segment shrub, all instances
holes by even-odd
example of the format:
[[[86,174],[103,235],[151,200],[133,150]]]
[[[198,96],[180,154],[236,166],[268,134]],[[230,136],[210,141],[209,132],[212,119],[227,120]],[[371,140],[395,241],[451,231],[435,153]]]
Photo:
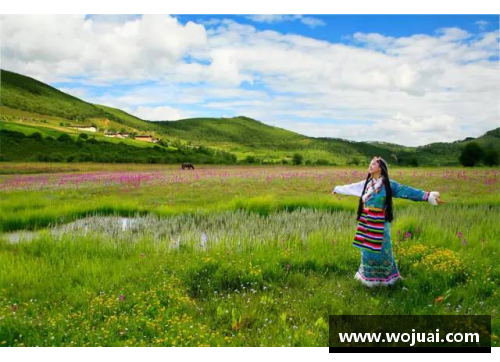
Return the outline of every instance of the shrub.
[[[486,149],[483,160],[484,164],[491,167],[492,166],[498,166],[500,163],[500,156],[498,152],[492,148],[491,148],[487,150]]]
[[[356,165],[356,166],[360,164],[360,159],[357,157],[352,157],[348,162],[349,165]]]
[[[57,139],[58,141],[63,142],[71,142],[72,140],[72,139],[68,134],[64,133],[65,134],[61,134]]]
[[[316,164],[319,165],[329,165],[329,161],[325,159],[318,159],[317,161],[316,159]]]
[[[461,154],[459,158],[459,162],[463,165],[468,167],[472,167],[482,160],[484,155],[484,151],[479,144],[475,142],[471,142],[466,145],[463,149]]]
[[[293,155],[292,162],[294,165],[301,165],[303,161],[303,156],[301,154],[297,153],[296,153]]]
[[[42,134],[40,132],[36,132],[32,134],[31,133],[30,138],[32,138],[37,140],[41,140],[42,138]]]
[[[250,156],[250,155],[246,157],[245,160],[246,163],[250,163],[251,164],[256,163],[256,158],[254,156]]]

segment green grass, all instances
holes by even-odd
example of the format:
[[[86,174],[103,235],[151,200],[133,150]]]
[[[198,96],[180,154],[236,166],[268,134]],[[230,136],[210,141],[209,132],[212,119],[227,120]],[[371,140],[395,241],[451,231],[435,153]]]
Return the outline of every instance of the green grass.
[[[0,345],[13,346],[120,346],[124,345],[175,346],[219,345],[224,346],[328,346],[328,314],[492,314],[493,345],[499,346],[500,319],[498,315],[500,272],[497,261],[499,251],[500,186],[498,172],[487,168],[471,169],[453,168],[391,169],[392,179],[414,187],[440,191],[447,204],[437,207],[405,200],[395,200],[395,219],[392,225],[393,248],[404,282],[392,289],[367,289],[352,278],[359,264],[359,250],[351,246],[355,222],[356,198],[329,195],[335,185],[358,181],[365,171],[351,168],[237,167],[206,166],[192,173],[158,166],[129,165],[131,171],[125,174],[124,166],[82,165],[72,173],[62,165],[64,173],[0,176],[0,263]],[[89,222],[92,232],[86,234],[80,231],[57,235],[44,227],[80,219],[86,216],[94,216]],[[18,229],[38,230],[34,240],[11,244],[5,231]],[[120,225],[103,218],[107,215],[134,216],[141,227],[121,232]],[[137,182],[133,175],[155,175],[148,181]],[[203,233],[207,235],[207,245],[200,246]],[[411,231],[411,238],[401,237]]]

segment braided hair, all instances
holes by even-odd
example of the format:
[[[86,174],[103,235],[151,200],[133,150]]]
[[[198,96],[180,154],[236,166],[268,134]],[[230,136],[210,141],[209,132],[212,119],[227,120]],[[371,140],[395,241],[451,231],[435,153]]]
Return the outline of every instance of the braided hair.
[[[386,221],[390,223],[393,219],[393,212],[392,191],[389,177],[388,173],[388,169],[386,161],[379,157],[376,160],[379,165],[381,169],[381,174],[384,178],[384,184],[386,192],[385,207],[384,206],[385,211]],[[368,184],[372,178],[370,173],[368,173],[359,202],[357,214],[358,221],[363,211],[363,203],[362,196],[365,192]]]

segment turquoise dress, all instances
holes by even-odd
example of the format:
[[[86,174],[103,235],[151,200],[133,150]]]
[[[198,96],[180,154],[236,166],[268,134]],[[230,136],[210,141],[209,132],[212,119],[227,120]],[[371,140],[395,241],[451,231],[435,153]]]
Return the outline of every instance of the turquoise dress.
[[[356,241],[352,244],[361,249],[361,264],[355,276],[355,278],[367,286],[384,285],[389,285],[394,283],[401,278],[399,272],[398,267],[393,256],[391,234],[391,223],[386,221],[382,221],[383,229],[379,233],[374,235],[383,235],[383,240],[380,241],[382,247],[377,249],[377,244]],[[429,196],[429,191],[419,190],[399,183],[395,181],[390,180],[393,198],[401,198],[416,201],[427,201]],[[386,193],[384,184],[377,193],[373,193],[369,199],[363,204],[364,208],[371,208],[383,210],[385,206]],[[354,184],[343,186],[337,186],[334,191],[341,194],[357,196],[361,196],[365,180]],[[357,235],[359,234],[359,225],[358,223]]]
[[[382,285],[393,284],[400,276],[397,264],[393,256],[391,234],[391,223],[385,220],[384,226],[382,248],[380,252],[375,252],[371,250],[362,248],[361,253],[361,263],[355,277],[367,285]],[[393,198],[401,198],[416,201],[428,201],[429,191],[420,190],[410,187],[392,180],[390,180]],[[385,205],[386,193],[385,188],[383,185],[379,192],[374,194],[364,205],[366,207],[371,207],[383,209]]]

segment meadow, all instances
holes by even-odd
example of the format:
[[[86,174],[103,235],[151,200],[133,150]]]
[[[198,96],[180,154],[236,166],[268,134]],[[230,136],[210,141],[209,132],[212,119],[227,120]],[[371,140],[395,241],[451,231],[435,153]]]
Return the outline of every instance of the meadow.
[[[498,256],[500,249],[500,173],[499,168],[390,168],[391,179],[416,188],[440,191],[446,204],[435,208],[428,203],[396,199],[392,235],[395,257],[404,280],[395,287],[368,289],[352,278],[360,264],[360,250],[351,246],[356,224],[357,198],[330,194],[334,186],[357,182],[367,177],[365,167],[216,166],[204,165],[193,171],[181,171],[177,165],[0,163],[0,346],[328,346],[328,315],[333,314],[486,314],[492,316],[492,346],[499,346],[500,319],[498,314],[500,275]]]

